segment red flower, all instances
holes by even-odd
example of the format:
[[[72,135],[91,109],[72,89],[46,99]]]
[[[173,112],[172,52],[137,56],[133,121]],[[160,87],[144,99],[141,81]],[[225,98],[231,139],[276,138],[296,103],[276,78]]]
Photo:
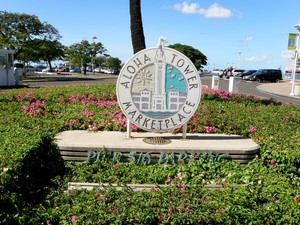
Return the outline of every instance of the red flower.
[[[158,192],[158,190],[156,186],[152,186],[154,187],[151,187],[151,191]]]
[[[185,188],[185,182],[183,180],[182,182],[178,184],[178,187],[182,190],[186,189]]]
[[[119,165],[118,167],[118,164],[114,164],[113,167],[114,169],[118,169]]]

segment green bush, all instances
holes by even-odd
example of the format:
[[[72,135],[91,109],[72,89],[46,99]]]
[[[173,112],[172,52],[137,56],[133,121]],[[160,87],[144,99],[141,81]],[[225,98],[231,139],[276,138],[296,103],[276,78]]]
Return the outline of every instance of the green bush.
[[[185,163],[156,165],[138,165],[131,163],[115,163],[104,157],[99,161],[92,163],[67,163],[62,161],[56,150],[54,137],[58,132],[75,129],[95,131],[126,131],[126,120],[117,103],[114,84],[108,84],[28,89],[0,90],[0,224],[74,224],[76,219],[76,224],[299,224],[300,184],[300,152],[299,132],[300,116],[299,106],[284,104],[275,101],[221,91],[203,90],[203,97],[199,108],[188,124],[188,133],[215,133],[236,134],[251,138],[260,145],[260,154],[246,166],[230,161],[215,162],[205,157],[190,160]],[[120,184],[139,183],[153,184],[153,191],[135,192],[128,190],[118,191],[112,188],[95,189],[91,192],[85,191],[75,191],[66,195],[67,184],[70,181]],[[217,183],[225,188],[219,190],[207,190],[204,185]],[[233,184],[246,185],[233,189]],[[166,183],[170,188],[159,188]],[[138,127],[132,126],[135,131],[139,131]]]

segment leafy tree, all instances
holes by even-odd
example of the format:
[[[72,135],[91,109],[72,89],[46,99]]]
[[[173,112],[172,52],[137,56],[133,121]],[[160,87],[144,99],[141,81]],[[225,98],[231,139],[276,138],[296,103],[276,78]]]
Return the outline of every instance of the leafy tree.
[[[115,57],[108,57],[106,61],[107,61],[107,65],[109,69],[110,68],[116,70],[120,69],[121,67],[121,60],[119,58]]]
[[[102,68],[107,67],[107,61],[106,63],[107,58],[104,56],[99,56],[95,58],[95,67],[99,67]]]
[[[65,50],[66,58],[72,64],[76,65],[80,65],[82,66],[84,70],[84,74],[86,74],[86,69],[89,64],[93,62],[93,61],[96,57],[97,54],[103,54],[108,50],[106,50],[101,42],[97,42],[90,43],[86,40],[84,40],[79,43],[76,43],[70,46],[69,47],[69,48]]]
[[[171,48],[172,48],[182,53],[188,57],[194,64],[195,66],[198,70],[203,67],[201,66],[203,65],[207,65],[207,57],[200,51],[192,47],[187,45],[183,45],[178,43],[175,44],[167,46]]]
[[[59,42],[56,39],[55,41],[47,40],[34,39],[26,44],[26,48],[19,54],[19,59],[22,59],[22,61],[26,62],[30,61],[35,62],[42,60],[47,62],[49,66],[51,71],[52,71],[52,67],[51,62],[54,60],[61,60],[64,55],[64,51],[65,47]]]
[[[65,47],[60,43],[61,42],[55,41],[39,40],[39,53],[38,58],[42,59],[47,62],[49,66],[51,71],[52,71],[52,68],[51,61],[56,60],[61,60],[64,55],[64,51]]]
[[[146,47],[144,34],[143,27],[141,12],[141,5],[140,1],[142,0],[130,0],[130,20],[131,36],[134,54],[141,50],[145,49]]]
[[[38,55],[36,52],[32,52],[34,45],[38,39],[38,42],[45,41],[45,42],[52,41],[58,41],[61,37],[57,29],[51,25],[45,22],[40,21],[37,16],[32,15],[6,12],[7,11],[0,11],[0,28],[1,26],[0,35],[0,48],[12,49],[15,50],[14,58],[18,60],[28,61],[30,57],[34,58]],[[39,49],[35,47],[36,50],[40,50]]]

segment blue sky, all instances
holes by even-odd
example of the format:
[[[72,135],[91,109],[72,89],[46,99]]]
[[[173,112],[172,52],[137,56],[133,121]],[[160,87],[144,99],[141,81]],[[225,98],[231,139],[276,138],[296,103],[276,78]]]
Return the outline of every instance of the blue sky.
[[[283,68],[291,63],[292,52],[287,50],[288,38],[288,33],[298,33],[294,26],[300,22],[300,0],[294,0],[201,0],[184,1],[180,0],[141,0],[143,24],[147,48],[157,46],[158,37],[162,36],[170,39],[167,45],[178,43],[189,45],[201,51],[208,59],[207,69],[223,69],[230,65],[244,69],[275,68]],[[61,43],[67,46],[86,40],[92,42],[92,37],[97,37],[97,41],[103,44],[111,56],[120,58],[124,63],[133,55],[130,32],[129,0],[25,0],[0,0],[1,11],[24,13],[38,16],[41,21],[49,23],[59,30],[62,36]]]

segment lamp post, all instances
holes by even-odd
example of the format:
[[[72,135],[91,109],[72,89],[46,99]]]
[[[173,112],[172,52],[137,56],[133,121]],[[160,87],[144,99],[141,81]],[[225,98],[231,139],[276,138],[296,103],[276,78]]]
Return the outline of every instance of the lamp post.
[[[97,38],[95,35],[92,39],[93,41],[93,43],[94,47],[93,45],[94,50],[93,48],[92,62],[92,69],[94,75],[95,73],[95,67],[94,69],[95,63],[95,54],[96,56],[95,49],[95,41]]]
[[[236,68],[240,69],[240,65],[241,55],[241,51],[239,51],[238,54],[238,67]]]
[[[299,41],[300,31],[300,23],[299,23],[294,26],[298,31],[298,34],[296,40],[295,59],[294,57],[294,66],[292,74],[292,89],[290,95],[293,96],[295,95],[295,78],[297,66],[298,56]]]

